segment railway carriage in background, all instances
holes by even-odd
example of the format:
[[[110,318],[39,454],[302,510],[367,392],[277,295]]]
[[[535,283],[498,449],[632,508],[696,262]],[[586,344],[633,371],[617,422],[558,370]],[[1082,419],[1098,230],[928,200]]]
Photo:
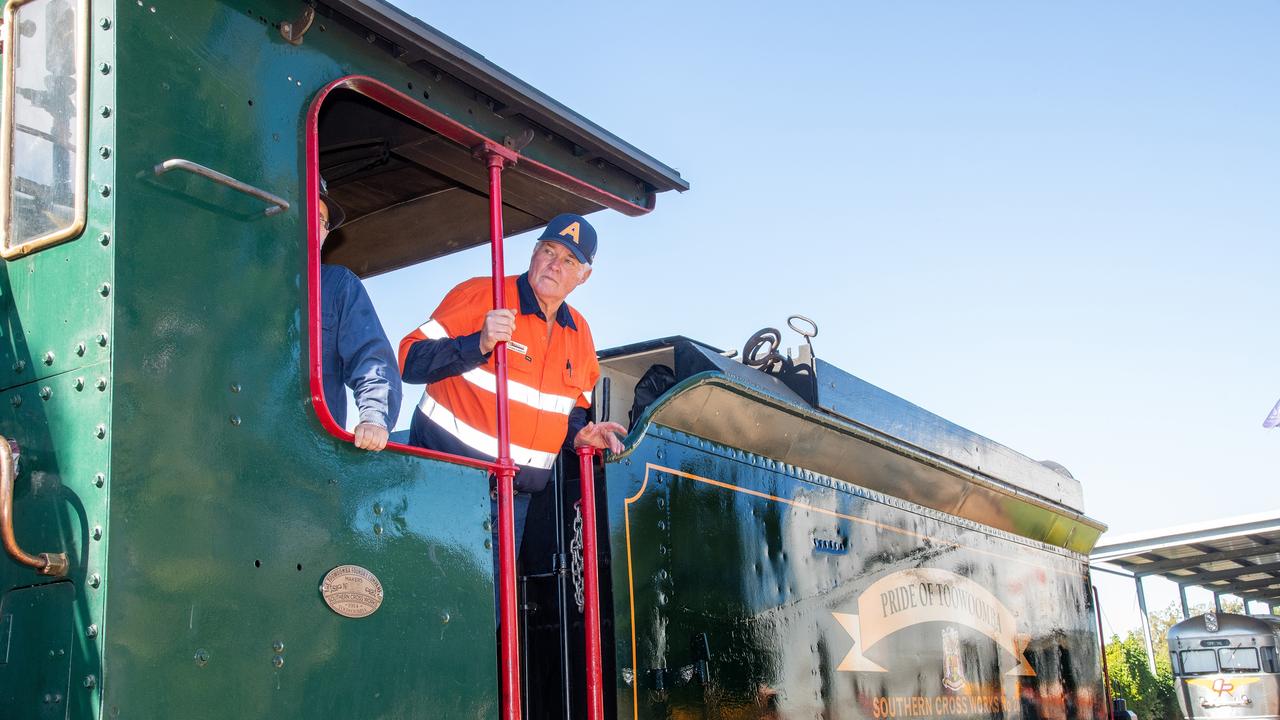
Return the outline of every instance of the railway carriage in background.
[[[1169,629],[1167,637],[1179,706],[1185,720],[1208,720],[1280,717],[1280,656],[1276,653],[1280,640],[1280,617],[1210,612],[1178,622]]]
[[[814,356],[810,345],[784,357],[777,330],[753,337],[740,358],[684,336],[658,339],[603,352],[594,415],[630,427],[623,454],[560,460],[550,489],[534,497],[517,577],[491,563],[490,475],[503,467],[394,444],[378,455],[355,450],[326,407],[320,385],[318,190],[322,173],[350,221],[325,244],[324,259],[370,277],[492,241],[499,262],[503,236],[540,227],[557,212],[647,214],[661,191],[688,189],[680,174],[381,0],[8,0],[4,26],[4,111],[0,131],[0,314],[0,535],[0,715],[5,718],[348,717],[1100,718],[1109,715],[1086,555],[1104,528],[1084,515],[1080,484],[1060,467],[1032,460],[879,389]],[[519,644],[495,653],[494,588],[505,585],[503,607],[519,613]]]

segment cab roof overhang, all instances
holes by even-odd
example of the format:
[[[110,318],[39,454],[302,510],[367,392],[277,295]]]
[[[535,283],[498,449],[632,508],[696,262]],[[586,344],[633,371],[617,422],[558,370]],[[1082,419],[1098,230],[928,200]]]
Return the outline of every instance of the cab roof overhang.
[[[475,161],[474,144],[440,128],[457,122],[440,110],[442,103],[470,116],[469,102],[477,102],[505,121],[507,135],[495,138],[492,123],[483,136],[486,142],[501,142],[523,158],[503,174],[503,225],[508,236],[542,227],[558,212],[587,214],[609,207],[633,216],[651,211],[657,192],[689,189],[679,173],[506,72],[470,49],[382,0],[336,0],[316,6],[317,14],[364,39],[413,71],[444,87],[428,108],[373,78],[354,76],[334,81],[318,101],[319,172],[328,180],[330,196],[346,210],[347,222],[326,241],[323,261],[346,266],[362,277],[384,273],[489,242],[488,189],[484,164]],[[521,153],[522,142],[537,146],[536,157]],[[481,131],[470,125],[466,131],[482,137]]]
[[[503,115],[521,114],[532,122],[578,145],[583,151],[630,173],[650,186],[655,192],[688,190],[689,186],[680,173],[512,75],[469,48],[383,0],[328,0],[320,5],[341,14],[391,43],[400,61],[411,66],[423,62],[455,78],[495,101]]]

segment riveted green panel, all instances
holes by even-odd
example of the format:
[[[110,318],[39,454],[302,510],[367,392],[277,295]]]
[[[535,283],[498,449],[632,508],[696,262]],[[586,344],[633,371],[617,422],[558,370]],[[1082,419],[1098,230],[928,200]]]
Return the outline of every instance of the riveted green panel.
[[[74,631],[65,649],[73,678],[101,675],[100,632],[103,626],[107,515],[107,479],[110,441],[108,363],[101,362],[0,393],[0,435],[14,439],[20,446],[13,508],[15,536],[27,554],[63,552],[69,559],[68,582],[57,583],[69,597],[30,611],[49,615],[39,621]],[[6,558],[3,565],[6,588],[47,582],[52,580]],[[94,717],[96,688],[75,688],[63,707],[72,709],[74,717]],[[35,646],[13,647],[10,652],[11,662],[29,662],[35,659],[21,655]],[[0,687],[7,687],[10,679],[0,675]]]
[[[75,589],[70,583],[62,582],[11,590],[0,596],[0,708],[4,709],[6,718],[53,719],[67,717],[71,691],[69,683],[73,638],[71,621]]]
[[[113,327],[116,292],[113,257],[114,189],[114,37],[100,22],[114,14],[113,1],[93,0],[84,21],[89,29],[88,145],[79,155],[87,167],[87,224],[78,238],[0,264],[0,389],[0,435],[15,441],[20,450],[13,505],[15,536],[26,553],[66,552],[69,559],[68,579],[56,582],[6,558],[0,559],[0,591],[36,585],[12,594],[30,606],[26,618],[13,616],[13,638],[39,625],[42,633],[58,632],[63,690],[60,703],[18,701],[5,709],[4,717],[98,718],[109,518]],[[10,664],[47,661],[38,645],[12,643],[9,649]],[[26,692],[28,679],[0,673],[0,692]]]

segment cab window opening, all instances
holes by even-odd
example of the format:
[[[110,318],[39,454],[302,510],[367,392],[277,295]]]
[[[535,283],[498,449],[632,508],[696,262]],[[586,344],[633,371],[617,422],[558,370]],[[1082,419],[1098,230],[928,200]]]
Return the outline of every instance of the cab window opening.
[[[313,263],[344,268],[365,286],[390,346],[426,321],[449,288],[466,279],[491,274],[488,259],[490,232],[487,169],[470,148],[458,142],[453,130],[432,125],[413,111],[428,109],[404,96],[414,106],[390,106],[364,89],[337,86],[315,111],[313,172],[326,182],[326,194],[345,211],[345,223],[330,232]],[[510,167],[502,175],[504,235],[509,239],[542,226],[559,212],[589,213],[601,205]],[[401,384],[401,411],[391,421],[388,449],[489,467],[487,463],[409,446],[407,428],[424,386]],[[353,430],[361,415],[346,387],[341,397],[322,396],[315,406],[326,429],[340,437]],[[508,276],[523,272],[531,246],[517,239],[507,250]],[[380,299],[408,283],[413,286],[414,306],[404,308]],[[325,367],[313,359],[311,366],[313,398]],[[313,300],[312,330],[321,338],[323,321]],[[345,427],[338,428],[332,411],[339,402],[346,411]],[[318,285],[321,273],[308,272],[312,283]],[[317,196],[311,204],[313,215],[319,211]],[[320,287],[312,291],[324,305]]]

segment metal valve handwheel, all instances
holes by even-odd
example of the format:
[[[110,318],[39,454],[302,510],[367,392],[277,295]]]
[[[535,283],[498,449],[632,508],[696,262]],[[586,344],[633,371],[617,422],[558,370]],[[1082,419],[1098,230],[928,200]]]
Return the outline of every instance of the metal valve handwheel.
[[[778,351],[781,340],[780,331],[774,328],[764,328],[752,335],[745,345],[742,354],[742,360],[744,364],[766,370],[774,365],[782,362],[783,358]]]

